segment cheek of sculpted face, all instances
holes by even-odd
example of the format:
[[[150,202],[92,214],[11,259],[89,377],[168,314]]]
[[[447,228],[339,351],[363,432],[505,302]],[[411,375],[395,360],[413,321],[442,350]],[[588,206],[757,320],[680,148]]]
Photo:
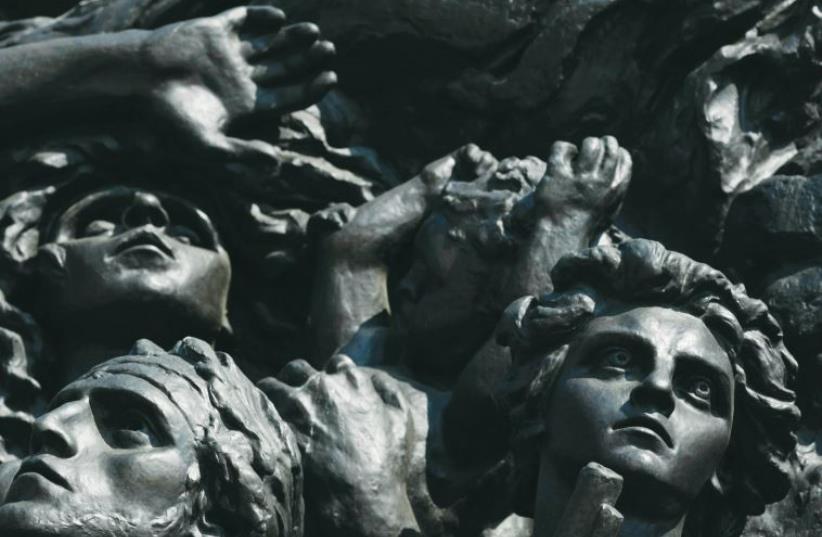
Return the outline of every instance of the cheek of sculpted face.
[[[82,316],[84,323],[106,324],[105,318],[115,310],[121,318],[125,312],[143,311],[145,328],[136,336],[160,338],[165,334],[154,334],[147,319],[166,316],[162,321],[183,325],[187,334],[211,339],[226,322],[228,292],[231,274],[230,262],[210,219],[203,211],[185,200],[160,192],[122,186],[101,189],[86,195],[68,207],[50,227],[52,241],[48,247],[55,259],[50,278],[54,292],[47,297],[51,325],[71,326],[72,320]],[[132,313],[128,317],[137,319],[138,315]]]
[[[218,535],[228,537],[302,537],[303,512],[301,463],[294,436],[268,400],[238,368],[228,355],[214,352],[207,343],[188,337],[166,352],[147,340],[140,340],[130,354],[103,363],[62,390],[52,401],[48,412],[37,420],[32,437],[30,454],[22,462],[0,510],[0,532],[4,535],[47,535],[65,537],[174,537],[184,535]]]
[[[511,404],[518,512],[534,516],[537,531],[548,529],[547,536],[569,521],[561,509],[581,509],[568,503],[580,470],[588,463],[599,463],[620,474],[624,482],[620,497],[573,499],[601,503],[625,518],[623,534],[632,535],[635,527],[656,528],[652,535],[722,535],[717,528],[734,526],[785,495],[788,487],[788,457],[795,444],[799,414],[793,389],[797,365],[782,343],[780,329],[762,302],[751,298],[719,272],[648,240],[630,240],[619,245],[593,248],[562,258],[552,273],[554,293],[520,299],[509,307],[500,326],[499,340],[512,348],[515,367],[503,394]]]

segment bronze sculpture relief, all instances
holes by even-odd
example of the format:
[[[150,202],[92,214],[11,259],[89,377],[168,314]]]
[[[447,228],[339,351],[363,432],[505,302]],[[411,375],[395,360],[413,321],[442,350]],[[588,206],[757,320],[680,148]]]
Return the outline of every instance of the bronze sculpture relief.
[[[23,459],[0,509],[0,527],[4,534],[79,536],[116,535],[149,535],[302,536],[302,479],[299,454],[292,434],[263,394],[247,379],[227,355],[216,353],[205,342],[191,338],[180,342],[168,352],[147,340],[139,341],[131,354],[100,364],[62,390],[50,404],[49,410],[35,422],[29,456]]]
[[[806,537],[819,533],[818,381],[818,181],[822,127],[819,6],[810,0],[686,2],[480,0],[392,1],[42,0],[0,9],[0,536],[305,537]]]
[[[513,434],[521,509],[536,514],[535,530],[551,536],[572,491],[577,472],[591,460],[620,473],[625,480],[619,500],[610,497],[625,518],[621,535],[712,535],[724,528],[744,528],[745,517],[782,498],[789,485],[788,467],[800,414],[791,388],[798,366],[781,341],[781,330],[762,302],[749,297],[721,273],[651,241],[632,240],[615,247],[598,247],[563,258],[554,270],[554,293],[523,299],[510,306],[499,336],[512,346],[518,369],[509,388],[514,418]],[[613,514],[604,509],[605,520]]]

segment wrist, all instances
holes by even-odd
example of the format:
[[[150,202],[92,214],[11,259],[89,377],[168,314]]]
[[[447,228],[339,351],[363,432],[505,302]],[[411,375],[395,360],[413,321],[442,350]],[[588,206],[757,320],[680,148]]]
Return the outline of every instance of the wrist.
[[[593,210],[579,207],[571,203],[563,204],[547,204],[532,194],[516,205],[511,214],[512,219],[519,229],[524,229],[526,234],[532,236],[549,236],[559,234],[592,238],[596,234],[601,222]]]
[[[89,37],[95,41],[90,43],[91,51],[98,60],[94,62],[89,62],[90,70],[85,76],[77,76],[78,81],[92,92],[101,92],[107,97],[126,97],[146,95],[153,83],[150,70],[146,64],[143,51],[149,36],[149,31],[135,29]]]

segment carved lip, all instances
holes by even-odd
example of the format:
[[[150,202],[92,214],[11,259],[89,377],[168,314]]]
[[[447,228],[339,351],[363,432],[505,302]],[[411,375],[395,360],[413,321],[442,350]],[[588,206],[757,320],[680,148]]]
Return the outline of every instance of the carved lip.
[[[673,440],[669,432],[663,423],[657,419],[648,415],[641,415],[628,418],[624,420],[617,422],[613,428],[615,430],[630,428],[641,428],[649,430],[657,436],[671,449],[674,445]]]
[[[145,229],[141,229],[129,234],[115,249],[115,255],[122,253],[128,250],[142,246],[153,246],[162,253],[174,259],[174,253],[170,245],[159,235],[153,231]]]
[[[73,492],[73,488],[65,478],[40,458],[29,458],[24,460],[15,476],[16,479],[24,474],[32,473],[40,475],[55,484],[69,491]]]

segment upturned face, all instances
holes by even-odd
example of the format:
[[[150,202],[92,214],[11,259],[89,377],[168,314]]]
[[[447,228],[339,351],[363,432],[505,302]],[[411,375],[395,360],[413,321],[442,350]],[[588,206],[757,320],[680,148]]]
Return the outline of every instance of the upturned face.
[[[451,237],[453,225],[443,214],[434,214],[425,221],[415,239],[414,262],[400,283],[393,309],[396,326],[403,332],[408,359],[414,365],[422,365],[431,371],[449,374],[459,373],[467,362],[491,334],[500,312],[489,306],[498,295],[499,278],[493,276],[501,271],[470,243],[470,239]]]
[[[11,485],[4,504],[0,508],[0,534],[9,535],[79,537],[153,537],[164,534],[170,527],[182,532],[191,512],[190,506],[199,478],[194,435],[182,412],[157,388],[145,380],[132,376],[119,374],[75,382],[58,394],[47,413],[36,421],[32,436],[32,454],[24,460]]]
[[[626,476],[626,491],[630,480],[637,479],[661,485],[660,489],[672,491],[678,498],[694,499],[717,469],[729,444],[734,410],[734,388],[732,367],[729,358],[713,334],[700,319],[688,314],[660,307],[638,307],[615,315],[599,317],[591,321],[569,349],[569,353],[547,403],[545,454],[558,464],[579,467],[594,460]]]
[[[221,246],[214,228],[207,216],[197,208],[175,197],[130,188],[118,187],[91,194],[68,209],[57,223],[53,235],[54,242],[64,254],[55,289],[47,298],[49,312],[56,323],[68,323],[82,317],[101,322],[118,315],[122,325],[138,326],[152,322],[170,324],[186,329],[187,333],[170,336],[193,335],[207,337],[217,333],[225,318],[231,270],[228,256]],[[155,335],[143,332],[135,336]]]

